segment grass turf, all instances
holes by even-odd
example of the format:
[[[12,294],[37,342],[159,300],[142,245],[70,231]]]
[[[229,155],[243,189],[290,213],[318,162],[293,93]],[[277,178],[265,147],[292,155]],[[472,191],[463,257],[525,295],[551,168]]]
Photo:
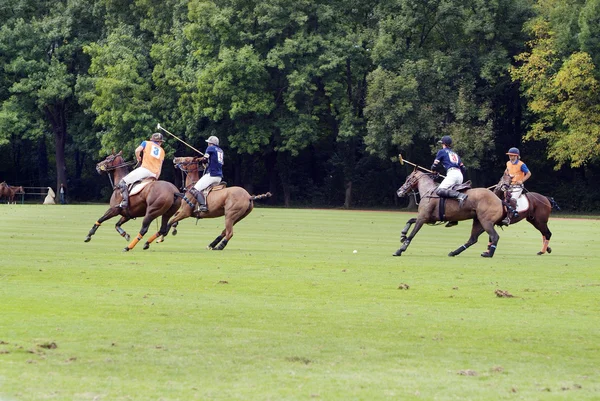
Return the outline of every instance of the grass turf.
[[[456,258],[445,256],[468,239],[470,222],[461,222],[456,228],[424,227],[401,258],[390,256],[399,246],[399,232],[413,213],[257,208],[235,228],[236,234],[222,253],[204,249],[222,230],[223,219],[181,222],[178,235],[142,251],[143,240],[131,253],[120,252],[127,243],[113,229],[116,218],[103,224],[89,244],[82,240],[106,206],[64,206],[0,205],[0,240],[4,247],[0,259],[0,400],[402,400],[563,399],[592,400],[600,398],[600,271],[600,252],[594,239],[600,220],[550,219],[552,255],[537,256],[542,236],[525,221],[500,232],[499,247],[493,260],[479,257],[488,242],[484,234],[478,243]],[[139,231],[140,218],[123,226],[133,236]],[[498,298],[495,290],[508,291],[514,298]],[[158,229],[154,222],[146,238]]]

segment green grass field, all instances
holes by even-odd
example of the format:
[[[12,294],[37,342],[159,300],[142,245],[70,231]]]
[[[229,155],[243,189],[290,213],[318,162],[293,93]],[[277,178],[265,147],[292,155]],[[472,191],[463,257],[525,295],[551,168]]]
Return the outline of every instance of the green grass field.
[[[468,239],[471,223],[463,222],[453,228],[424,226],[402,258],[390,256],[399,247],[399,232],[413,213],[393,212],[257,208],[236,227],[235,235],[223,253],[204,249],[222,230],[223,218],[195,222],[189,219],[180,224],[179,234],[144,251],[141,243],[130,253],[121,252],[127,243],[113,230],[116,219],[106,222],[88,244],[82,241],[106,205],[75,206],[0,205],[0,400],[524,400],[599,400],[600,396],[600,275],[599,220],[550,219],[552,254],[536,256],[541,247],[541,235],[525,221],[500,232],[499,247],[493,260],[479,257],[486,247],[487,237],[454,259],[446,255]],[[133,236],[140,230],[140,218],[123,226]],[[495,290],[508,291],[514,298],[497,298]],[[154,222],[147,237],[158,229]]]

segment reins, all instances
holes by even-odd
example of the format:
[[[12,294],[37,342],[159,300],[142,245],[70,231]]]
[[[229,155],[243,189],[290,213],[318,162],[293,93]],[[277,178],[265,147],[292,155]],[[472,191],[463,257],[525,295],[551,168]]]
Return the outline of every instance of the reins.
[[[112,166],[105,166],[105,170],[109,179],[111,186],[111,187],[115,188],[113,179],[113,175],[107,173],[123,167],[129,167],[129,166],[137,164],[137,162],[131,161],[129,162],[125,162]]]

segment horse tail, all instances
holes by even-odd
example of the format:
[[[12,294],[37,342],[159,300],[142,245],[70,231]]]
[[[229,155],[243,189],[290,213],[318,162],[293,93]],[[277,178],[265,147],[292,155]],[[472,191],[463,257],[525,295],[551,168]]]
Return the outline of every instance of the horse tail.
[[[267,193],[259,195],[254,195],[250,197],[250,199],[251,201],[258,200],[270,197],[273,195],[269,192],[267,192]]]
[[[553,197],[546,197],[549,201],[551,205],[552,209],[558,210],[559,211],[561,210],[558,204],[554,199]]]

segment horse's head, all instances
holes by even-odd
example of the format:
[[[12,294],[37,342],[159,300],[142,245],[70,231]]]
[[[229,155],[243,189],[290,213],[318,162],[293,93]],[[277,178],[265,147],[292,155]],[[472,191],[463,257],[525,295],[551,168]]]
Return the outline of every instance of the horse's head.
[[[173,159],[174,166],[179,169],[186,172],[193,171],[198,171],[198,164],[201,159],[200,157],[177,157]]]
[[[406,196],[409,192],[417,188],[419,179],[426,176],[424,173],[419,171],[415,169],[406,179],[405,183],[397,190],[397,196],[400,197]]]
[[[26,193],[25,192],[23,186],[20,186],[16,187],[16,192],[14,193],[19,194],[21,195]]]
[[[494,190],[494,192],[504,192],[508,190],[512,181],[512,176],[506,173],[504,173],[500,180],[497,184]]]
[[[101,174],[108,171],[114,170],[114,169],[123,165],[122,150],[118,153],[114,153],[108,156],[102,161],[97,163],[96,167],[97,173]]]

